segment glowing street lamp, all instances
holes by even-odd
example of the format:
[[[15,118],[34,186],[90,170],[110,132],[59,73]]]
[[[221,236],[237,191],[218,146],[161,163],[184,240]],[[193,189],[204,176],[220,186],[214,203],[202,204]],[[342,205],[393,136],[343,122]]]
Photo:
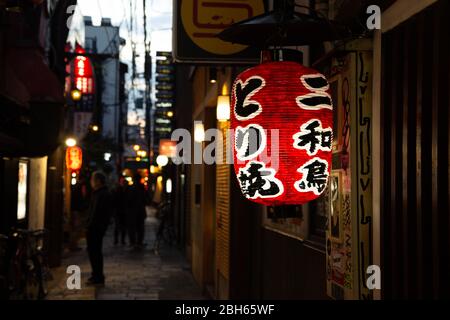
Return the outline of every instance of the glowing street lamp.
[[[157,166],[151,165],[150,168],[150,172],[151,174],[155,174],[159,172],[159,167]]]
[[[169,194],[173,193],[172,192],[172,181],[170,178],[166,180],[166,192]]]
[[[217,120],[220,121],[226,121],[230,120],[230,97],[227,95],[220,95],[222,96],[218,96],[217,109]]]
[[[71,97],[73,101],[80,101],[82,97],[82,94],[80,90],[76,89],[75,89],[71,91]]]
[[[142,158],[145,158],[147,156],[147,152],[143,150],[141,150],[137,152],[137,155]]]
[[[158,165],[158,166],[163,167],[167,165],[169,161],[169,158],[167,156],[163,155],[159,155],[156,159],[156,161]]]
[[[77,141],[73,138],[67,138],[65,142],[66,146],[69,147],[73,147],[77,145]]]
[[[136,152],[140,150],[140,146],[138,145],[134,145],[133,148]]]

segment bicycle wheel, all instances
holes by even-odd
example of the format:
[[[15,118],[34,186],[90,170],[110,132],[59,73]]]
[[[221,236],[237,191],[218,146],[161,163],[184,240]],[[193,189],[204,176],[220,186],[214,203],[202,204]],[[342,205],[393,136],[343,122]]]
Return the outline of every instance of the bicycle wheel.
[[[8,295],[10,300],[22,300],[26,299],[26,281],[27,283],[26,277],[24,274],[24,268],[20,262],[15,258],[11,262],[8,272],[7,282],[8,288]]]
[[[34,270],[33,274],[37,283],[38,288],[37,299],[41,300],[45,298],[48,292],[47,282],[49,275],[49,271],[43,261],[43,257],[39,255],[33,258]]]
[[[39,257],[40,263],[40,280],[41,278],[40,287],[40,299],[44,299],[47,296],[48,292],[48,281],[52,280],[52,275],[49,267],[45,258],[45,257],[41,256]]]
[[[25,299],[30,300],[38,300],[40,295],[41,285],[41,277],[40,266],[34,261],[33,261],[28,265],[28,269],[25,276],[26,276],[25,293]]]

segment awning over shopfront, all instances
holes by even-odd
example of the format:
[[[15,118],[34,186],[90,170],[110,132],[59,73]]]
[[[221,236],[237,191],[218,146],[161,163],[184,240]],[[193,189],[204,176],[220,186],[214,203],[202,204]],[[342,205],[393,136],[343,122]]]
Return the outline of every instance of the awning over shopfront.
[[[43,156],[54,150],[59,144],[60,127],[63,123],[62,119],[64,103],[63,86],[45,62],[44,57],[40,50],[34,47],[13,47],[5,50],[3,63],[5,67],[1,73],[0,88],[1,114],[8,115],[4,117],[0,130],[2,134],[0,138],[1,144],[0,151],[2,155],[15,156]],[[12,144],[15,146],[11,149],[11,143],[7,143],[7,140],[11,142],[20,141]]]
[[[19,105],[28,106],[28,102],[30,98],[29,94],[25,86],[19,79],[10,64],[6,63],[4,67],[4,74],[0,83],[0,95],[10,100]]]
[[[6,58],[7,64],[11,66],[17,77],[27,89],[30,103],[37,102],[46,102],[64,104],[64,91],[62,85],[46,63],[42,54],[37,48],[24,48],[12,48],[7,51]]]

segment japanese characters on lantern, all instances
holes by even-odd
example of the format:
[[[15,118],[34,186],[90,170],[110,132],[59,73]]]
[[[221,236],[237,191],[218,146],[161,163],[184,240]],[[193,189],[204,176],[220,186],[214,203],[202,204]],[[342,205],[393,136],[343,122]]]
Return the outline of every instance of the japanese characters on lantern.
[[[82,155],[82,150],[79,146],[76,146],[72,147],[68,147],[66,151],[66,166],[69,170],[73,171],[77,171],[81,169],[83,156]]]
[[[234,131],[234,163],[236,176],[244,196],[252,201],[266,205],[287,205],[302,204],[318,198],[326,189],[331,168],[333,107],[327,79],[316,71],[294,62],[269,62],[247,70],[238,76],[233,86],[231,127]]]
[[[91,62],[87,57],[81,55],[75,57],[74,62],[74,76],[75,74],[74,81],[75,87],[79,90],[84,94],[94,94],[94,79],[93,68]],[[83,49],[82,53],[85,53]]]

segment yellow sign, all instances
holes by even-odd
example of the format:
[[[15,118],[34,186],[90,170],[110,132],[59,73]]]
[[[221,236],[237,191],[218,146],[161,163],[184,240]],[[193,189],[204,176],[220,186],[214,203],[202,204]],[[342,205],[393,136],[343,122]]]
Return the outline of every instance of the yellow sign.
[[[181,3],[181,17],[183,26],[190,39],[198,46],[207,52],[218,55],[229,55],[238,53],[246,49],[248,46],[228,43],[217,38],[216,35],[233,24],[264,13],[264,0],[183,0]]]

